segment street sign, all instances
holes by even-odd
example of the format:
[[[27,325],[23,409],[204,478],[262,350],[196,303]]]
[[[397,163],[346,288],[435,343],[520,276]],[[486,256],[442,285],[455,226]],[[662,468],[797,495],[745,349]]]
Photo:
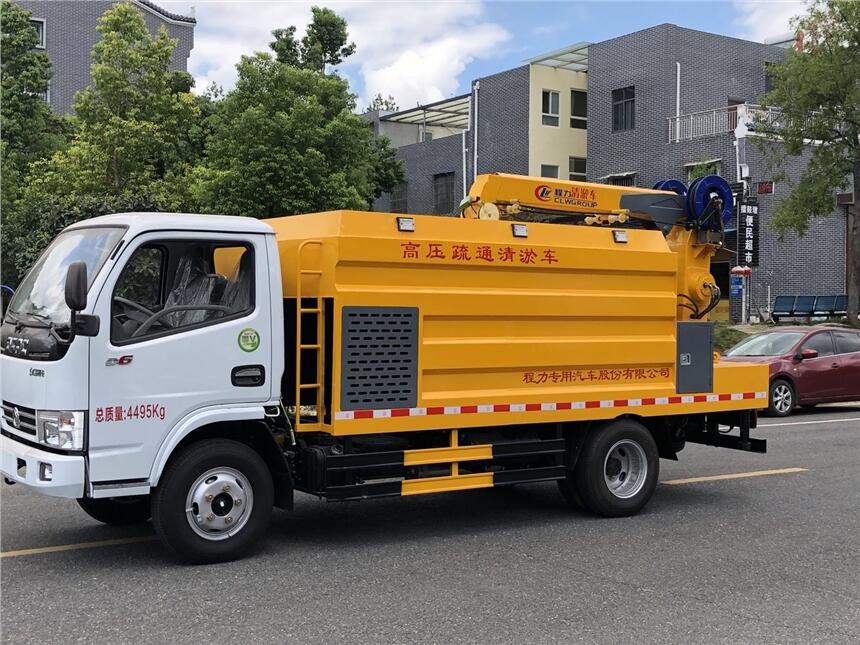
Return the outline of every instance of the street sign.
[[[757,197],[743,197],[737,205],[737,218],[738,226],[737,245],[738,263],[747,266],[758,266],[759,260],[759,215]]]
[[[734,274],[730,276],[730,297],[734,298],[741,297],[742,293],[743,279],[743,275],[734,275]]]

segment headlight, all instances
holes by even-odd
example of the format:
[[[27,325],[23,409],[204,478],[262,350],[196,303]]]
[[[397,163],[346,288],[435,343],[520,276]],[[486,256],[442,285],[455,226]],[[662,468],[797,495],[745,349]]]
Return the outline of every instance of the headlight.
[[[69,450],[83,450],[84,446],[85,426],[85,414],[81,411],[37,411],[36,417],[38,438],[42,443],[54,447]]]

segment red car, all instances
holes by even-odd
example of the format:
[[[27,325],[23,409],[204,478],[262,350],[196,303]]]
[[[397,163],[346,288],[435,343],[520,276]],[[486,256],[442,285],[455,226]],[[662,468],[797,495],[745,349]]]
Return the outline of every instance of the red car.
[[[727,361],[761,363],[768,364],[770,369],[769,414],[781,417],[788,416],[797,405],[811,407],[818,403],[860,400],[860,332],[849,328],[827,327],[781,327],[748,337],[731,348],[722,359]]]

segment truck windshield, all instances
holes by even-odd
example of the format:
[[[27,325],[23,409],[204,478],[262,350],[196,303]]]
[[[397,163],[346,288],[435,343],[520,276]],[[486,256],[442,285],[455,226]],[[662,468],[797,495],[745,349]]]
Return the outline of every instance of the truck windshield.
[[[70,312],[65,303],[65,283],[68,267],[72,262],[81,261],[86,263],[89,288],[98,271],[123,234],[125,229],[116,227],[93,227],[66,231],[57,236],[33,267],[22,282],[11,301],[7,313],[18,320],[27,319],[57,325],[69,324]]]

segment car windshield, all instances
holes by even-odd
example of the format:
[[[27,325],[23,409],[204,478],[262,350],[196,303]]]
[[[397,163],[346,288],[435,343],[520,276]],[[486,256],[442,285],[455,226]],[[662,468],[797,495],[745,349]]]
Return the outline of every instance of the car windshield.
[[[775,331],[754,335],[745,339],[726,352],[726,356],[778,356],[786,353],[804,336],[804,332],[779,332]]]
[[[67,231],[57,236],[23,280],[11,301],[7,313],[18,319],[26,318],[57,325],[67,324],[70,319],[70,311],[65,303],[65,283],[68,267],[73,262],[82,261],[86,264],[89,288],[97,272],[124,233],[124,229],[115,227],[94,227]]]

